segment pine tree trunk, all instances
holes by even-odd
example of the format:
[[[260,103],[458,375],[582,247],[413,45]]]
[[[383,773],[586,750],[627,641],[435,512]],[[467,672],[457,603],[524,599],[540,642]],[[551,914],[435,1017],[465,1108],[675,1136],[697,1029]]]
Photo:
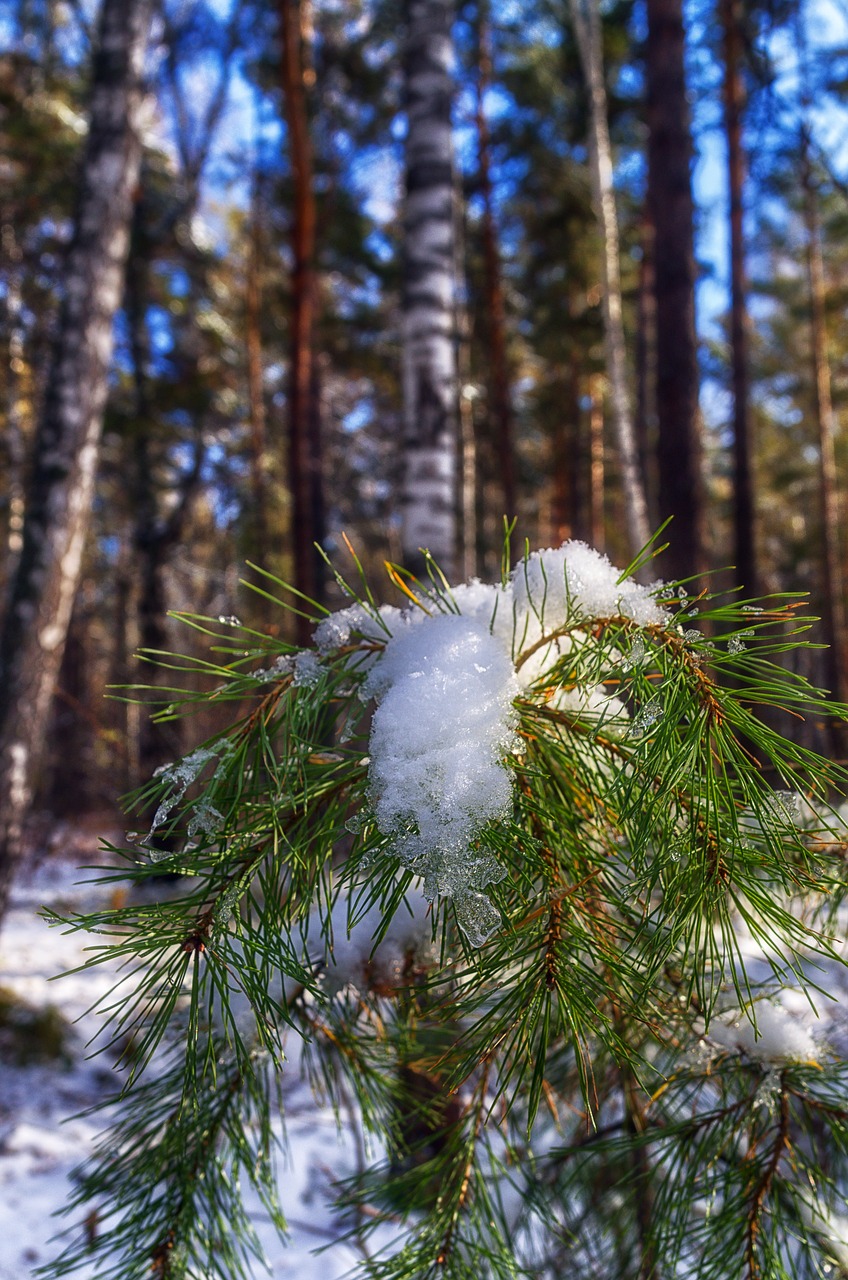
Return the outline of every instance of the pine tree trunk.
[[[58,676],[80,571],[94,488],[113,339],[113,320],[121,299],[133,200],[140,164],[141,79],[153,0],[102,0],[97,53],[94,60],[89,133],[82,166],[74,235],[69,251],[55,348],[37,435],[21,555],[0,640],[0,917],[5,907],[14,868],[22,850],[23,822],[30,805],[43,751],[50,705]]]
[[[406,95],[408,122],[406,149],[406,199],[404,232],[403,361],[404,420],[403,554],[406,565],[414,571],[422,571],[421,548],[429,550],[450,579],[457,567],[457,504],[458,426],[456,348],[454,328],[455,287],[451,118],[451,32],[454,8],[452,0],[407,0]]]
[[[570,0],[570,9],[589,99],[590,117],[590,168],[602,243],[603,309],[606,365],[613,421],[618,450],[625,509],[625,518],[630,552],[634,555],[649,541],[650,534],[643,480],[640,471],[627,378],[619,255],[619,243],[602,53],[600,13],[597,0]]]
[[[695,319],[695,293],[694,218],[691,179],[692,142],[685,74],[685,45],[682,0],[647,0],[646,78],[648,138],[648,209],[654,232],[654,266],[656,367],[656,403],[658,438],[658,503],[660,520],[674,516],[663,564],[667,575],[679,579],[704,571],[698,406],[699,381]]]
[[[8,583],[13,578],[21,547],[25,502],[24,478],[26,463],[27,426],[25,408],[25,394],[21,376],[24,368],[24,348],[22,318],[23,303],[22,296],[23,271],[21,262],[23,255],[15,235],[15,228],[6,218],[5,212],[0,206],[0,259],[4,264],[5,288],[3,306],[8,337],[6,358],[0,361],[0,382],[5,406],[6,428],[4,446],[7,467],[6,484],[8,511],[6,535],[6,557],[3,566],[3,576]]]
[[[647,210],[643,219],[637,293],[637,305],[635,347],[636,383],[635,432],[640,468],[644,481],[650,525],[655,528],[659,522],[657,518],[656,434],[656,306],[654,272],[654,258],[655,246],[653,225]]]
[[[259,186],[258,175],[254,175],[251,197],[249,240],[247,251],[245,301],[245,338],[250,439],[250,463],[252,510],[252,552],[260,561],[270,552],[267,508],[267,484],[266,465],[267,443],[267,421],[264,396],[261,321],[261,292],[260,259],[261,234]]]
[[[734,460],[734,514],[736,579],[747,595],[756,595],[758,588],[750,407],[747,295],[743,214],[743,192],[745,172],[742,132],[745,94],[742,76],[742,0],[720,0],[719,13],[723,33],[725,126],[727,143],[730,214],[731,300],[731,378],[733,402]]]
[[[604,401],[602,381],[598,376],[590,378],[589,441],[589,486],[590,544],[600,551],[605,551],[605,513],[604,509],[605,481],[604,437]]]
[[[477,132],[479,185],[482,202],[482,236],[484,279],[484,311],[488,332],[489,416],[494,421],[504,505],[503,514],[513,520],[518,514],[512,404],[506,333],[506,312],[494,201],[490,156],[491,140],[485,110],[485,95],[492,81],[491,7],[487,0],[478,0],[478,74],[475,110]]]
[[[316,211],[313,176],[313,154],[306,101],[302,28],[302,6],[295,0],[279,0],[281,47],[281,73],[294,195],[291,230],[292,268],[290,330],[290,363],[288,389],[289,479],[292,502],[292,538],[295,588],[310,598],[321,599],[323,580],[321,561],[314,544],[321,541],[322,531],[316,524],[316,490],[320,489],[320,452],[310,434],[315,415],[312,403],[314,350]],[[307,619],[298,619],[298,643],[307,643],[312,631]]]
[[[845,594],[846,582],[840,547],[840,520],[837,471],[834,448],[836,424],[832,401],[825,305],[826,293],[818,212],[809,159],[809,143],[806,132],[802,131],[801,179],[804,195],[807,267],[810,297],[810,316],[812,347],[814,400],[819,448],[819,488],[822,541],[822,611],[825,636],[829,647],[826,656],[830,693],[839,702],[848,702],[848,628],[846,624]],[[836,735],[838,748],[844,751],[845,737],[840,728]]]

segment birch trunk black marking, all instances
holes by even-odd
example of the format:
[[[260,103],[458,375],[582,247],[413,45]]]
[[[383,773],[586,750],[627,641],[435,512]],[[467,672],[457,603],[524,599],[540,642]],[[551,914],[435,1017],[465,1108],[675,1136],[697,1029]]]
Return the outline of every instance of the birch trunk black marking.
[[[403,494],[403,551],[406,564],[416,572],[422,569],[421,547],[429,550],[450,579],[456,570],[458,429],[456,351],[454,327],[455,284],[451,118],[451,27],[453,15],[452,0],[407,0],[408,33],[405,64],[407,109],[405,244],[403,314],[403,366],[405,471]]]

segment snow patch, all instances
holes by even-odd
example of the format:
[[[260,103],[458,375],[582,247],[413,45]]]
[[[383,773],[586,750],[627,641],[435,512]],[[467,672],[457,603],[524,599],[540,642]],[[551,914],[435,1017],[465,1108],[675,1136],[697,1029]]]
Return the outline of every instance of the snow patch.
[[[765,1064],[795,1061],[816,1062],[818,1050],[811,1031],[779,1003],[761,1000],[750,1010],[733,1009],[723,1012],[711,1021],[708,1033],[709,1039],[732,1052],[737,1052]],[[756,1030],[751,1020],[751,1013],[756,1021]]]

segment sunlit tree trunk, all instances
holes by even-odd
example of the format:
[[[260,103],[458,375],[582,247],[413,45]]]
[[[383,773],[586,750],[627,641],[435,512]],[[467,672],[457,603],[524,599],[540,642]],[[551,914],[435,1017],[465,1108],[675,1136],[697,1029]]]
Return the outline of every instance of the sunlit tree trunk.
[[[267,416],[265,411],[261,318],[261,209],[258,174],[255,174],[252,188],[246,264],[245,312],[245,338],[250,439],[250,464],[252,509],[252,551],[260,560],[270,553],[267,508]]]
[[[4,476],[8,509],[6,536],[6,556],[3,571],[6,582],[12,579],[21,548],[25,500],[24,476],[25,472],[27,429],[26,399],[22,375],[25,367],[22,316],[22,252],[16,238],[14,225],[8,220],[0,204],[0,260],[4,266],[5,290],[3,305],[8,350],[0,364],[0,384],[3,396],[6,423],[4,449],[7,470]]]
[[[295,587],[307,597],[321,599],[324,573],[314,544],[321,541],[320,514],[320,451],[310,433],[316,417],[311,400],[314,383],[314,351],[316,214],[313,152],[307,109],[302,25],[304,20],[303,4],[293,0],[279,0],[281,47],[281,72],[289,155],[293,184],[293,204],[291,228],[292,273],[291,277],[290,362],[288,385],[288,445],[289,479],[292,502],[292,539]],[[298,641],[306,644],[312,631],[307,620],[298,618]]]
[[[604,401],[602,379],[593,376],[590,381],[589,436],[589,489],[590,543],[600,551],[605,549],[605,515],[604,508],[605,478],[604,441]]]
[[[654,228],[647,210],[643,219],[637,293],[635,349],[636,393],[635,420],[634,425],[640,468],[645,486],[650,525],[655,528],[658,523],[657,514],[656,447],[656,307],[654,277]]]
[[[485,96],[492,83],[492,52],[491,7],[487,0],[478,0],[478,72],[475,110],[478,152],[478,173],[482,210],[481,222],[484,278],[484,310],[488,342],[489,417],[494,422],[504,506],[503,514],[512,520],[518,513],[511,385],[507,346],[506,311],[491,170],[491,139],[485,108]]]
[[[454,327],[455,287],[451,118],[452,80],[451,28],[455,9],[451,0],[407,0],[407,38],[405,64],[408,127],[406,147],[406,199],[404,228],[403,351],[404,432],[403,553],[408,568],[422,569],[421,548],[429,550],[450,578],[457,566],[457,496],[458,430],[456,349]]]
[[[606,368],[623,491],[626,527],[630,550],[633,555],[649,540],[650,534],[643,480],[640,471],[627,376],[620,273],[618,225],[613,184],[613,174],[602,53],[600,13],[597,0],[568,0],[589,98],[590,132],[589,144],[591,174],[601,238],[604,331]]]
[[[142,72],[153,0],[103,0],[94,62],[88,137],[82,164],[73,239],[68,254],[56,341],[37,437],[23,532],[22,550],[0,639],[0,914],[4,909],[14,868],[22,849],[23,823],[31,801],[43,751],[48,714],[59,671],[76,590],[93,497],[113,340],[113,319],[121,299],[134,192],[138,180],[141,149]]]
[[[728,169],[731,275],[731,305],[730,322],[734,449],[734,530],[736,579],[747,595],[756,594],[758,589],[750,401],[748,318],[745,256],[743,195],[745,168],[742,134],[745,93],[742,75],[742,0],[719,0],[719,15],[723,34],[724,84],[723,88]]]
[[[648,137],[648,171],[647,202],[654,235],[655,349],[659,517],[674,517],[662,563],[668,577],[685,578],[704,570],[698,405],[699,382],[695,317],[695,292],[694,217],[691,178],[692,142],[685,74],[685,43],[682,0],[647,0],[646,80]]]
[[[818,210],[809,157],[809,139],[802,129],[801,178],[804,195],[804,209],[806,233],[806,254],[810,299],[810,314],[814,401],[819,448],[819,489],[822,536],[822,611],[825,634],[829,647],[826,657],[830,690],[836,700],[848,702],[848,632],[845,603],[846,577],[841,553],[839,495],[835,450],[836,423],[832,400],[826,317],[826,291]],[[844,750],[845,737],[842,733],[839,742],[840,749]]]

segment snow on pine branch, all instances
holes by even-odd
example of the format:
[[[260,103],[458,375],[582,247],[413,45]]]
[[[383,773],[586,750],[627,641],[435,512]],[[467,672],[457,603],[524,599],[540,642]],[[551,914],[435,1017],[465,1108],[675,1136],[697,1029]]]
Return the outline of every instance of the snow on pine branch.
[[[640,626],[665,623],[669,616],[655,599],[661,585],[645,586],[623,577],[607,558],[582,542],[570,541],[558,548],[539,551],[524,559],[505,584],[487,585],[475,580],[452,589],[429,593],[418,607],[380,609],[376,615],[357,605],[330,616],[315,631],[316,650],[325,655],[349,642],[353,633],[386,643],[367,676],[361,693],[376,702],[370,741],[370,795],[378,827],[395,838],[395,856],[422,878],[425,897],[452,896],[460,923],[472,943],[481,944],[500,924],[499,914],[483,891],[505,875],[495,858],[475,846],[485,826],[509,816],[514,781],[507,761],[519,746],[515,699],[532,688],[564,655],[585,643],[592,624],[602,618],[625,618]],[[553,706],[626,727],[627,711],[618,699],[606,697],[602,688],[570,686],[550,693]]]

